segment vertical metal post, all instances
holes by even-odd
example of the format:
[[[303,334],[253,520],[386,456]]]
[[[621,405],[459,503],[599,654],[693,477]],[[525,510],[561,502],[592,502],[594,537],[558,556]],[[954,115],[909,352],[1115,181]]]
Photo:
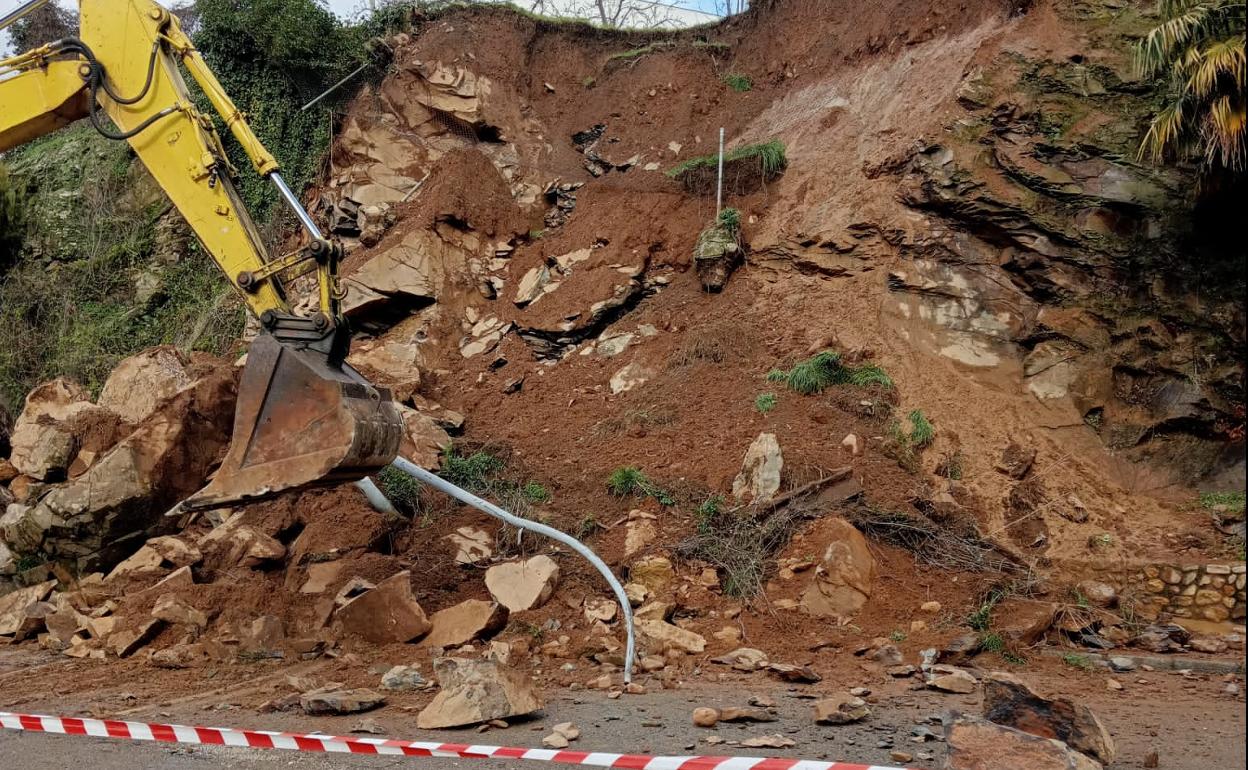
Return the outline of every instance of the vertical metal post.
[[[716,217],[717,219],[722,209],[723,172],[724,154],[724,143],[725,131],[722,126],[719,131],[718,179],[717,184]]]

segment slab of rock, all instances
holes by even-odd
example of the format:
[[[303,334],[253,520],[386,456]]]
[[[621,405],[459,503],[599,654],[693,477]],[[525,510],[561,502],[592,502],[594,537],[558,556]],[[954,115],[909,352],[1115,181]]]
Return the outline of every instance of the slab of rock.
[[[985,719],[1038,736],[1060,740],[1074,749],[1105,763],[1113,763],[1116,753],[1114,741],[1102,723],[1088,707],[1065,697],[1044,698],[1012,674],[993,671],[984,678],[983,712]]]
[[[1039,642],[1054,623],[1057,609],[1055,603],[1029,599],[1010,599],[995,607],[992,614],[993,628],[1007,643],[1025,647],[1029,647]]]
[[[967,694],[974,692],[978,684],[978,680],[966,670],[946,665],[936,665],[931,667],[927,675],[926,681],[928,688],[950,693]]]
[[[719,710],[719,721],[735,723],[756,722],[760,723],[777,721],[777,717],[764,709],[753,707],[726,707]]]
[[[1010,768],[1033,770],[1104,770],[1100,763],[1056,740],[1036,736],[976,717],[960,715],[946,721],[944,735],[949,751],[945,766],[946,770],[1003,770]]]
[[[542,708],[544,704],[528,676],[524,673],[493,661],[456,658],[441,658],[434,661],[434,674],[442,688],[430,704],[421,711],[416,719],[419,729],[438,729],[466,725],[524,715]]]
[[[832,519],[820,525],[820,537],[826,537],[828,544],[812,574],[811,581],[801,596],[801,606],[806,613],[817,617],[850,618],[860,610],[870,597],[876,573],[876,563],[864,537],[853,525],[842,519]]]
[[[98,404],[113,411],[129,423],[138,424],[155,412],[159,405],[193,381],[189,368],[190,359],[186,354],[172,346],[160,346],[143,351],[120,361],[109,375],[100,393]]]
[[[509,615],[507,608],[498,603],[472,599],[436,612],[429,619],[432,630],[420,641],[420,646],[443,648],[457,647],[476,640],[487,640],[501,631],[506,625]]]
[[[822,680],[821,676],[808,665],[804,665],[772,662],[767,667],[768,671],[784,681],[800,683],[816,683]]]
[[[730,666],[738,671],[752,672],[768,666],[769,662],[767,654],[760,650],[754,648],[742,647],[720,656],[712,658],[712,662]]]
[[[412,592],[409,571],[404,570],[379,583],[376,587],[350,599],[337,610],[335,618],[345,633],[359,636],[375,643],[410,642],[427,634],[432,626]]]
[[[158,599],[151,612],[152,617],[171,624],[187,626],[196,631],[206,628],[208,624],[208,619],[205,613],[189,605],[174,595],[166,595]]]
[[[751,500],[757,502],[769,499],[779,490],[783,465],[782,453],[775,435],[770,433],[761,433],[751,444],[744,457],[741,470],[733,482],[733,496],[739,500]]]
[[[33,605],[42,601],[49,595],[56,584],[57,580],[51,580],[39,584],[18,589],[0,597],[0,636],[8,636],[16,634],[22,626],[26,618],[28,609]]]
[[[240,567],[251,569],[282,559],[286,556],[286,548],[281,542],[250,525],[242,523],[246,512],[238,511],[223,523],[201,537],[196,544],[204,556],[204,567],[210,571],[220,571]]]
[[[383,674],[381,681],[382,690],[399,691],[424,690],[434,685],[424,677],[416,666],[402,665],[395,665]]]
[[[164,621],[152,618],[144,621],[124,619],[119,620],[119,624],[108,637],[107,642],[108,647],[120,658],[128,657],[154,639],[164,627]]]
[[[604,598],[591,598],[584,600],[583,611],[586,619],[592,622],[596,621],[609,624],[615,620],[619,612],[619,604],[613,600]]]
[[[818,700],[814,705],[815,722],[819,724],[841,725],[860,721],[870,716],[871,712],[865,701],[861,697],[845,694],[838,694],[829,698]]]
[[[675,572],[670,560],[661,556],[648,556],[637,560],[630,566],[629,575],[629,584],[624,587],[627,593],[629,585],[638,585],[643,587],[651,594],[661,594],[675,578]],[[630,604],[633,596],[630,594]]]
[[[345,690],[316,691],[305,693],[299,699],[300,706],[308,715],[337,715],[363,712],[379,707],[385,703],[385,696],[373,690],[364,688]]]
[[[633,361],[613,374],[610,379],[609,384],[612,394],[617,394],[633,390],[648,381],[656,375],[656,371]]]
[[[437,469],[444,451],[451,443],[451,438],[444,428],[431,416],[400,404],[400,414],[405,425],[400,447],[400,454],[422,468]]]
[[[501,564],[489,568],[485,575],[486,586],[493,598],[511,612],[522,612],[538,608],[551,598],[558,584],[560,573],[559,565],[547,555],[538,555],[524,561]]]
[[[688,654],[699,654],[705,650],[706,640],[701,635],[658,619],[642,619],[635,622],[638,635],[648,650],[654,654],[673,650]]]

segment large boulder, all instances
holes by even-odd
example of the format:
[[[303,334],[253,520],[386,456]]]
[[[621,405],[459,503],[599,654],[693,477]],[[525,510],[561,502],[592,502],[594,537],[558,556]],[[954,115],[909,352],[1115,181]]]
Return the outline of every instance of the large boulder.
[[[429,705],[420,712],[417,718],[417,727],[421,729],[441,729],[524,715],[542,708],[544,704],[528,676],[522,672],[502,665],[495,661],[454,658],[441,658],[434,661],[433,670],[441,689]]]
[[[100,393],[98,404],[116,413],[129,423],[138,424],[152,414],[162,402],[170,398],[194,380],[190,370],[190,357],[173,346],[160,346],[146,350],[122,360],[111,372]]]
[[[76,416],[101,409],[90,402],[89,396],[82,387],[62,377],[34,388],[26,397],[23,410],[15,422],[10,440],[11,450],[9,461],[18,472],[39,480],[59,480],[64,478],[75,454],[76,445],[72,422]]]
[[[133,552],[136,545],[170,526],[163,514],[175,503],[200,488],[228,442],[232,426],[237,374],[232,366],[220,366],[170,398],[131,433],[100,458],[81,476],[48,492],[32,507],[25,507],[18,516],[5,515],[0,535],[16,554],[63,560],[75,560],[82,571],[108,568]]]
[[[739,500],[749,499],[758,502],[771,498],[779,490],[783,465],[782,453],[775,435],[770,433],[761,433],[751,444],[744,457],[741,470],[733,482],[733,495]]]
[[[336,619],[345,633],[358,636],[375,643],[410,642],[423,636],[431,630],[431,624],[412,592],[409,571],[404,570],[381,582],[375,587],[349,600],[337,611]]]
[[[487,640],[501,631],[506,624],[509,616],[507,608],[497,603],[472,599],[434,613],[430,618],[431,630],[421,642],[421,646],[443,648],[454,648],[476,640]]]
[[[821,525],[819,536],[826,539],[827,545],[807,587],[801,597],[801,606],[806,613],[819,617],[848,618],[860,611],[871,595],[873,582],[876,574],[876,564],[864,537],[853,525],[842,519],[831,519]]]
[[[1038,694],[1015,676],[1001,672],[993,672],[984,678],[984,715],[988,720],[1038,736],[1061,740],[1072,748],[1106,763],[1112,762],[1116,754],[1115,744],[1105,727],[1089,708],[1066,697],[1047,698]]]
[[[944,766],[945,770],[1003,770],[1008,767],[1022,770],[1104,770],[1100,763],[1072,749],[1060,741],[1036,736],[976,717],[960,715],[946,721],[945,739],[949,752]]]

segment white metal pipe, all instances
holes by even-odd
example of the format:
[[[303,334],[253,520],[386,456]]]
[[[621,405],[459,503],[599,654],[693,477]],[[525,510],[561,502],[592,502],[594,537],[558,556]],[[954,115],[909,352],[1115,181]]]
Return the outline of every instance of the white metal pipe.
[[[725,130],[722,126],[719,131],[718,177],[717,186],[716,216],[717,220],[722,208],[723,173],[724,155],[724,146]]]
[[[627,638],[624,671],[624,682],[631,682],[635,650],[635,633],[632,609],[622,585],[610,569],[590,548],[564,532],[540,523],[518,517],[484,499],[472,494],[401,457],[396,457],[392,465],[434,488],[487,514],[518,528],[547,536],[573,549],[591,563],[610,585],[623,613]]]
[[[355,482],[355,486],[363,492],[371,506],[378,512],[389,514],[400,514],[372,479],[367,476]]]

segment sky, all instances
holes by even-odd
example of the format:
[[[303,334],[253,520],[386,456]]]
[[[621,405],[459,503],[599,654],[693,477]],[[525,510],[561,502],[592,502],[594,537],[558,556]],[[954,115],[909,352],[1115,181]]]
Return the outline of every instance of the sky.
[[[716,6],[723,4],[715,0],[633,0],[641,4],[652,2],[679,7],[685,11],[674,8],[666,8],[674,21],[680,24],[696,24],[714,21],[718,14]],[[327,6],[335,13],[344,18],[352,18],[368,5],[369,0],[324,0]],[[6,13],[20,6],[24,0],[0,0],[0,14]],[[556,8],[580,5],[585,0],[547,0],[548,5]],[[4,30],[0,30],[0,55],[9,52],[8,36]],[[70,8],[76,7],[76,0],[54,0],[63,7]],[[519,5],[526,6],[531,4],[525,0],[512,0]]]

